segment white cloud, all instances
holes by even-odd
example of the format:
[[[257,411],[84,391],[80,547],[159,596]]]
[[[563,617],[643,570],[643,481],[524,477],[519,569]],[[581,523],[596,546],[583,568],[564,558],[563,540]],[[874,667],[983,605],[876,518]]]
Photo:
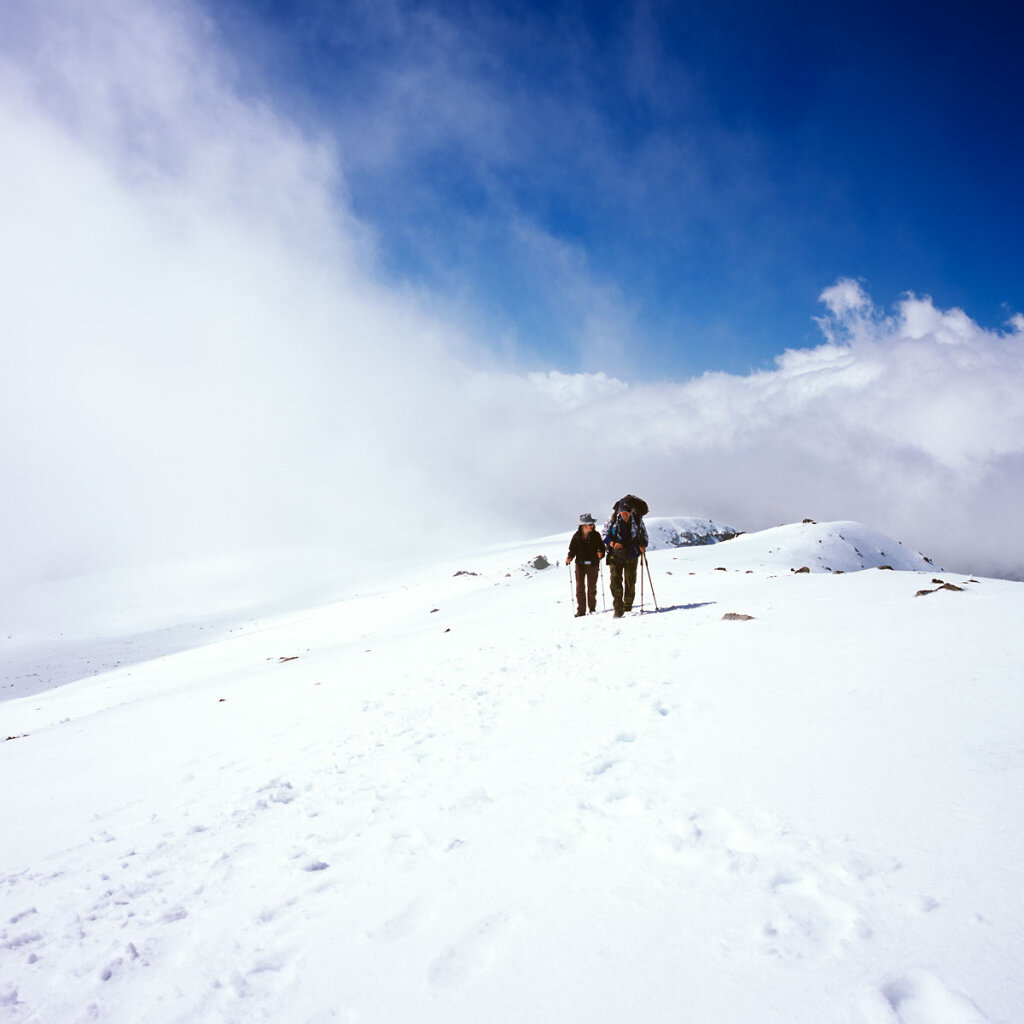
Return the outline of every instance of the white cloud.
[[[550,397],[567,408],[572,409],[619,394],[629,388],[626,383],[603,373],[589,374],[568,374],[556,371],[549,371],[545,373],[529,373],[526,380],[540,393]]]
[[[851,279],[845,278],[839,280],[829,287],[823,290],[819,298],[828,308],[833,316],[840,317],[851,314],[855,314],[870,306],[870,300],[860,283]]]
[[[219,81],[217,50],[203,46],[201,28],[136,6],[129,12],[101,11],[79,49],[59,51],[51,65],[30,51],[3,63],[0,126],[6,145],[0,173],[3,374],[1,383],[5,536],[19,539],[6,568],[9,580],[18,574],[71,571],[120,557],[153,558],[214,548],[336,539],[355,503],[395,504],[428,474],[424,428],[438,412],[437,380],[454,381],[460,369],[440,344],[458,339],[456,330],[421,312],[403,294],[383,293],[360,268],[368,263],[365,234],[332,200],[338,184],[327,146],[306,138],[261,104],[245,102]],[[100,27],[115,41],[140,42],[110,50],[95,39]],[[41,24],[38,37],[50,51],[50,25]],[[198,36],[195,51],[178,38]],[[71,22],[83,12],[69,4]]]
[[[735,515],[740,526],[755,527],[808,515],[820,518],[858,518],[932,550],[935,557],[980,571],[1024,568],[1024,546],[1016,539],[1016,507],[1024,496],[1024,484],[1016,471],[1024,451],[1024,335],[1015,319],[1005,332],[984,330],[960,310],[938,310],[929,299],[904,298],[887,317],[860,291],[842,290],[850,301],[836,302],[832,291],[825,346],[780,355],[774,370],[743,377],[716,373],[676,385],[635,386],[605,403],[606,423],[629,425],[617,437],[620,454],[632,448],[659,506],[670,504],[673,510]]]
[[[905,298],[888,316],[863,294],[854,306],[840,303],[825,325],[830,341],[814,349],[785,351],[773,370],[740,376],[713,372],[689,381],[605,386],[593,375],[530,376],[533,396],[514,378],[491,383],[492,395],[503,394],[509,402],[497,421],[518,424],[492,442],[497,471],[488,478],[488,489],[510,505],[521,504],[522,483],[531,478],[527,453],[543,453],[551,472],[533,491],[545,493],[545,506],[566,509],[591,502],[599,512],[626,489],[645,494],[656,512],[707,514],[749,530],[809,516],[821,519],[858,518],[923,549],[940,562],[979,572],[1020,572],[1024,567],[1024,547],[1015,528],[1024,486],[1019,470],[1024,456],[1024,334],[1015,320],[1005,332],[985,330],[958,310],[940,311],[927,299]]]

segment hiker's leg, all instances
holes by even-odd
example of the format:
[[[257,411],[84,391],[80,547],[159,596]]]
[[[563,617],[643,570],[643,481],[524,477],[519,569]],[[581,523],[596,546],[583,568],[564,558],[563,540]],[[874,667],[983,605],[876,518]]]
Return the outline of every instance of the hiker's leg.
[[[587,591],[588,607],[590,612],[596,612],[597,588],[598,577],[599,571],[599,564],[595,562],[587,566]]]
[[[638,559],[631,559],[626,564],[624,568],[624,591],[623,604],[625,612],[631,610],[635,599],[635,591],[637,575]]]
[[[613,598],[613,606],[616,615],[621,615],[624,609],[623,596],[623,566],[614,562],[610,562],[609,567],[610,587]]]

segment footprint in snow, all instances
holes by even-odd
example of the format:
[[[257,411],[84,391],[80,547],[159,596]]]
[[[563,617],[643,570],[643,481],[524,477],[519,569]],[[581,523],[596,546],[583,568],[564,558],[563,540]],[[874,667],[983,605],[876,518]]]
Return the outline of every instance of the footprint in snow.
[[[459,986],[488,967],[494,958],[499,940],[508,931],[511,922],[508,914],[502,910],[485,918],[437,957],[429,969],[429,981],[440,988],[451,988]]]
[[[594,762],[588,770],[588,775],[594,778],[600,777],[621,762],[614,758],[603,758]]]
[[[858,935],[868,937],[857,908],[835,894],[827,891],[813,875],[784,871],[770,880],[769,887],[774,898],[775,910],[763,929],[767,952],[786,960],[794,960],[841,955],[847,943]]]
[[[989,1020],[967,996],[950,990],[935,976],[924,971],[889,979],[882,987],[881,992],[900,1024],[989,1024]]]
[[[291,783],[285,780],[275,779],[263,786],[257,791],[260,795],[254,807],[259,810],[268,808],[271,803],[278,804],[287,804],[293,801],[297,795]]]
[[[417,930],[430,920],[433,915],[431,909],[420,897],[412,901],[402,912],[386,921],[369,933],[371,938],[392,942],[399,940]]]
[[[824,856],[822,851],[779,827],[743,821],[721,808],[689,816],[688,833],[670,835],[670,847],[677,853],[716,869],[733,878],[733,884],[747,889],[746,904],[764,914],[760,926],[760,944],[764,953],[786,960],[817,959],[842,956],[854,940],[871,938],[860,905],[864,894],[860,881],[866,869],[854,872]]]

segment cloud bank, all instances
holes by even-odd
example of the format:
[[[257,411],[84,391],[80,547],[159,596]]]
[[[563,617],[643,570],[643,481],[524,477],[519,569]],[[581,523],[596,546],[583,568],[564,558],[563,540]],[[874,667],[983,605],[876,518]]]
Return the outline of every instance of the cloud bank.
[[[903,296],[891,310],[877,308],[861,283],[844,279],[823,291],[822,345],[784,351],[769,371],[637,383],[629,363],[651,358],[626,321],[588,324],[609,363],[598,373],[541,372],[503,363],[504,342],[430,296],[389,283],[377,268],[372,227],[353,215],[336,140],[310,134],[246,87],[199,9],[67,3],[40,13],[24,8],[0,54],[0,217],[5,228],[0,243],[0,482],[7,585],[125,562],[141,563],[301,545],[330,548],[339,557],[452,550],[484,539],[568,529],[583,509],[601,515],[627,489],[645,494],[654,513],[707,515],[749,530],[805,517],[863,520],[952,567],[981,573],[1024,574],[1024,544],[1015,531],[1024,491],[1024,318],[1016,315],[1002,332],[982,328],[963,311],[938,309],[927,297]]]

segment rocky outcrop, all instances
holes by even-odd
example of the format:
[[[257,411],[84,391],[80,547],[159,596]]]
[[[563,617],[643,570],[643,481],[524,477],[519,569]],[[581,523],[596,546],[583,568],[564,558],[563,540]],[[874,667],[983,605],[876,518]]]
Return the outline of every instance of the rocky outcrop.
[[[719,543],[740,536],[743,532],[731,526],[717,523],[711,520],[692,517],[655,517],[647,516],[644,521],[647,527],[651,550],[707,545]]]

